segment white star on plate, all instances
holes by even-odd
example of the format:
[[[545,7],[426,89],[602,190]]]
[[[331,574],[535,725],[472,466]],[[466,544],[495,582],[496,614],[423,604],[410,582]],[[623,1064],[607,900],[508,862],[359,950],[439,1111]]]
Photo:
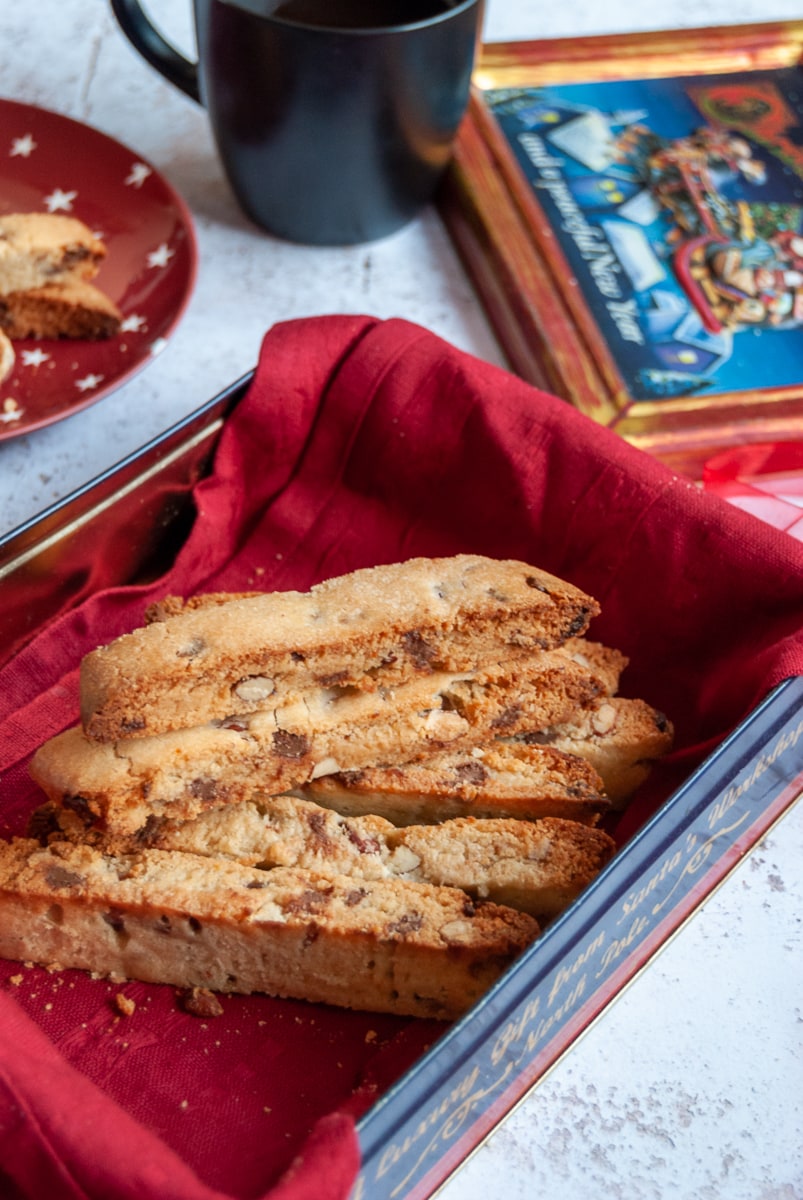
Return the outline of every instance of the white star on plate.
[[[155,356],[163,352],[167,345],[167,340],[164,338],[158,338],[153,341],[150,346],[150,353]]]
[[[131,314],[121,322],[120,329],[124,332],[139,332],[147,323],[147,318],[139,314]]]
[[[37,146],[30,132],[22,137],[13,139],[11,149],[9,153],[11,157],[17,156],[28,157]]]
[[[170,249],[166,243],[162,243],[156,250],[147,255],[147,265],[153,268],[166,266],[175,253]]]
[[[57,187],[50,195],[44,198],[44,202],[49,212],[54,213],[59,211],[72,212],[72,204],[77,195],[77,191],[65,192]]]
[[[135,162],[131,167],[129,175],[124,180],[125,185],[139,188],[152,173],[151,168],[144,163],[140,162]]]
[[[22,350],[21,353],[22,364],[29,366],[40,366],[45,362],[50,360],[50,355],[46,353],[40,348],[32,350]]]
[[[82,391],[88,391],[98,386],[103,380],[104,376],[91,373],[82,379],[75,381],[75,386]]]

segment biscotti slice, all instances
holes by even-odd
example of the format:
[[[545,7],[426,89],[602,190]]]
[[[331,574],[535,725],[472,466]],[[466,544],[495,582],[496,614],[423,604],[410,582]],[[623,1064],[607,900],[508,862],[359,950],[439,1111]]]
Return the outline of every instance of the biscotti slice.
[[[460,888],[475,898],[483,898],[534,915],[543,924],[560,915],[596,877],[613,856],[617,845],[606,832],[568,820],[549,817],[531,822],[509,819],[480,819],[465,816],[432,826],[410,826],[387,836],[396,868],[405,867],[404,878]]]
[[[600,776],[585,759],[545,746],[492,742],[464,751],[445,751],[413,763],[338,773],[308,782],[298,794],[345,815],[379,814],[398,826],[433,823],[451,818],[467,816],[486,818],[510,817],[529,821],[547,816],[561,817],[589,825],[596,824],[610,807]]]
[[[251,801],[206,813],[191,821],[166,823],[154,831],[149,847],[229,859],[267,871],[279,866],[300,868],[327,875],[348,875],[355,879],[404,879],[461,889],[476,898],[489,899],[530,913],[542,922],[556,917],[598,873],[615,851],[615,842],[605,833],[570,820],[551,818],[532,822],[512,819],[459,818],[432,825],[400,828],[373,814],[349,818],[298,797],[281,796]],[[43,840],[82,840],[85,829],[73,813],[53,806],[34,815],[31,832]]]
[[[43,848],[31,840],[21,839],[0,845],[0,956],[54,966],[82,968],[99,975],[222,992],[262,993],[361,1010],[450,1020],[459,1016],[475,1002],[539,933],[537,922],[526,914],[487,902],[474,902],[462,891],[403,881],[368,881],[284,868],[266,872],[225,860],[154,850],[111,858],[88,846],[62,843]]]
[[[514,674],[501,665],[469,676],[428,675],[392,689],[370,692],[325,689],[298,702],[199,727],[112,743],[92,741],[77,727],[45,742],[32,759],[31,774],[50,799],[80,811],[88,825],[101,828],[115,847],[115,839],[147,834],[160,819],[187,820],[210,808],[246,800],[256,792],[278,794],[330,773],[376,765],[406,763],[447,747],[471,746],[498,736],[555,724],[604,691],[604,673],[590,670],[587,664],[561,649],[534,655],[518,664]]]
[[[274,592],[196,607],[137,629],[86,655],[81,667],[81,715],[87,735],[105,741],[168,731],[253,712],[272,697],[294,696],[315,688],[336,686],[366,690],[399,685],[425,673],[472,671],[488,664],[555,647],[585,632],[592,617],[599,611],[596,601],[571,584],[525,563],[470,555],[436,559],[422,558],[361,570],[324,581],[307,592]]]
[[[0,295],[0,327],[13,340],[29,338],[52,339],[65,338],[95,340],[109,338],[119,331],[122,316],[119,309],[110,298],[91,283],[79,279],[50,283],[31,290],[12,292]]]
[[[61,214],[28,212],[0,215],[0,295],[23,292],[72,279],[89,280],[95,276],[106,255],[106,246],[85,224],[76,218]]]
[[[613,809],[621,809],[648,777],[655,763],[671,751],[674,737],[673,725],[666,716],[643,700],[614,696],[601,696],[579,710],[569,720],[540,731],[527,732],[517,736],[526,743],[543,745],[582,757],[598,772]]]

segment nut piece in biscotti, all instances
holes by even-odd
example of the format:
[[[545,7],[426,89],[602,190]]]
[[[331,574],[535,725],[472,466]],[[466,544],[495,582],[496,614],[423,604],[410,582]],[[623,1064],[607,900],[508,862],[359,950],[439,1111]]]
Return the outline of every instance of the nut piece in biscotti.
[[[48,339],[66,338],[92,340],[106,339],[118,333],[122,317],[120,311],[111,299],[97,287],[83,280],[69,280],[47,284],[32,290],[0,294],[0,326],[10,338],[16,340],[29,338]]]
[[[191,821],[166,823],[154,830],[150,848],[229,859],[267,871],[280,867],[300,868],[326,875],[348,875],[355,879],[403,879],[460,888],[477,899],[487,899],[530,913],[542,923],[555,917],[579,894],[613,855],[616,843],[604,832],[560,817],[536,820],[457,818],[436,824],[399,828],[375,814],[347,817],[298,797],[282,796],[244,802],[204,814]],[[67,810],[54,808],[35,815],[30,832],[46,843],[50,840],[83,840],[83,825]]]
[[[87,826],[104,831],[108,848],[129,844],[132,836],[146,837],[159,819],[186,820],[212,808],[241,801],[258,793],[279,794],[336,771],[408,762],[448,747],[465,747],[526,729],[543,728],[567,719],[574,710],[604,692],[606,671],[594,670],[564,649],[538,653],[518,663],[514,672],[499,666],[469,676],[425,675],[395,688],[369,692],[339,689],[322,690],[299,701],[199,727],[112,743],[93,741],[77,727],[47,741],[32,758],[31,775],[51,800],[81,813]]]
[[[0,215],[0,295],[24,292],[51,284],[79,279],[88,280],[95,276],[106,255],[106,247],[82,221],[68,215],[33,212]]]
[[[82,969],[104,976],[222,992],[263,993],[361,1010],[451,1020],[467,1010],[538,935],[538,923],[526,914],[487,902],[474,902],[463,891],[400,880],[368,881],[284,868],[266,872],[227,861],[174,852],[146,851],[138,855],[109,857],[86,845],[54,844],[44,849],[28,839],[0,844],[0,956]]]
[[[528,744],[540,744],[584,758],[599,774],[613,809],[621,809],[648,777],[655,763],[671,751],[674,737],[673,725],[666,716],[643,700],[614,696],[601,696],[567,720],[547,729],[516,735]]]
[[[472,555],[438,559],[422,558],[361,570],[324,581],[307,592],[273,592],[202,605],[150,623],[85,656],[81,670],[81,715],[86,734],[103,742],[157,733],[250,713],[265,706],[271,697],[297,696],[320,686],[368,690],[393,686],[432,672],[460,672],[556,646],[583,633],[599,610],[596,601],[571,584],[527,564]]]
[[[379,814],[398,826],[435,823],[450,818],[469,816],[485,818],[511,817],[530,821],[550,815],[592,825],[611,807],[600,777],[586,760],[546,746],[491,742],[465,751],[448,750],[412,763],[337,773],[307,783],[299,794],[345,815]]]

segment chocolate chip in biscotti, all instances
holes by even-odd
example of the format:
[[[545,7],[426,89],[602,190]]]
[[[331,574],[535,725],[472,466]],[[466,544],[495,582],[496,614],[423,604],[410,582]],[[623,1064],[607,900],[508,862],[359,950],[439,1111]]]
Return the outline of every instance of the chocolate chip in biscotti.
[[[117,934],[122,936],[125,932],[125,921],[122,913],[117,910],[110,910],[101,913],[101,919]]]
[[[480,786],[488,780],[488,771],[479,760],[460,762],[450,769],[458,787],[466,785]]]
[[[404,913],[400,918],[386,926],[386,933],[391,936],[405,937],[421,929],[425,920],[420,912],[413,912]]]
[[[410,660],[417,669],[427,669],[436,659],[436,649],[425,640],[420,631],[416,630],[403,634],[402,643]]]
[[[378,855],[381,851],[381,847],[379,839],[375,836],[364,836],[347,820],[343,822],[343,828],[349,841],[355,846],[361,855]]]
[[[47,844],[51,836],[59,832],[60,826],[57,807],[49,802],[36,809],[29,819],[27,830],[27,835],[35,839],[43,846]]]
[[[302,759],[309,749],[309,741],[305,736],[280,729],[274,732],[272,740],[274,753],[283,758],[292,759]]]
[[[63,807],[75,813],[84,825],[88,827],[95,823],[98,818],[87,798],[79,794],[67,794],[63,796],[61,803]]]
[[[137,848],[145,848],[157,842],[164,822],[163,818],[158,817],[154,814],[150,814],[147,818],[145,823],[134,835],[133,840]]]
[[[199,777],[192,780],[188,785],[188,793],[194,798],[206,803],[211,803],[216,801],[220,798],[221,792],[221,786],[215,779]]]
[[[317,913],[327,906],[331,893],[331,888],[314,889],[308,888],[296,895],[290,897],[285,903],[284,908],[286,913]]]
[[[45,874],[45,879],[49,887],[56,890],[75,887],[84,883],[84,878],[76,872],[56,864],[48,867]]]

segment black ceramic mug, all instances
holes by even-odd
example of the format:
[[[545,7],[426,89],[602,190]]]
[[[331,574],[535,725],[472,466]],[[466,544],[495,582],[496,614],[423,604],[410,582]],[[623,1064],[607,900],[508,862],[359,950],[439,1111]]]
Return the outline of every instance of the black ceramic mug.
[[[223,167],[243,211],[260,226],[279,237],[309,244],[348,244],[377,239],[403,226],[433,197],[466,107],[483,0],[193,0],[198,61],[192,62],[173,47],[147,17],[138,0],[111,0],[111,7],[124,34],[143,57],[169,81],[207,109]]]

